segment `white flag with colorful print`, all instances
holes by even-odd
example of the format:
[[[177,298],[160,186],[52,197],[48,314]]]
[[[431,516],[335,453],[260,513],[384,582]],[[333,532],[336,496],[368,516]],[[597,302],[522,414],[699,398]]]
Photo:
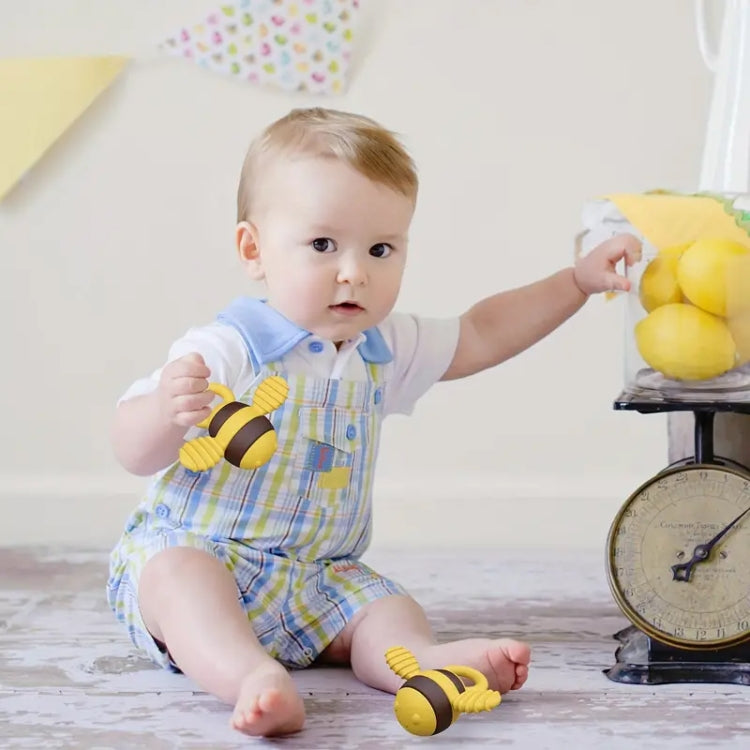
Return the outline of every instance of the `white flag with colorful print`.
[[[243,81],[267,85],[289,91],[303,91],[313,93],[339,93],[344,91],[351,53],[353,17],[359,4],[358,0],[236,0],[235,2],[221,5],[201,22],[191,26],[184,26],[162,43],[160,48],[169,54],[189,59],[206,68]]]

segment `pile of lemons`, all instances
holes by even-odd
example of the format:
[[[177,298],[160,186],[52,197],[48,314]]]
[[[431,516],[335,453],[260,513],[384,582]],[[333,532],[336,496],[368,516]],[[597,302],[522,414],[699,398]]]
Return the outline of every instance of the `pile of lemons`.
[[[649,262],[642,276],[638,290],[640,301],[648,315],[635,325],[635,338],[638,349],[645,362],[655,370],[672,379],[683,380],[703,380],[716,377],[750,360],[750,248],[730,240],[705,238],[686,245],[665,249]]]

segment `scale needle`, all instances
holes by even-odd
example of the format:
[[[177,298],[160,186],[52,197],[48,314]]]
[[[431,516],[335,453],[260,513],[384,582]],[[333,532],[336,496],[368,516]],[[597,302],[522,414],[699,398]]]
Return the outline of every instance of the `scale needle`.
[[[698,563],[704,562],[708,559],[713,548],[730,530],[750,512],[750,506],[740,514],[711,539],[706,543],[697,545],[694,549],[692,559],[686,563],[678,564],[670,567],[673,572],[673,580],[689,582],[690,580],[693,566]]]

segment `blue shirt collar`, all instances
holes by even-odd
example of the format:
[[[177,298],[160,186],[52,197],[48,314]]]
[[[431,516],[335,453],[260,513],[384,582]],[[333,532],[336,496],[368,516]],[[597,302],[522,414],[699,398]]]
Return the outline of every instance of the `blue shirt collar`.
[[[312,333],[298,326],[262,300],[248,297],[241,297],[236,299],[216,317],[218,321],[232,326],[240,333],[253,360],[260,365],[281,358]],[[363,360],[370,363],[383,364],[392,361],[392,354],[381,332],[376,327],[363,331],[365,338],[357,348]]]

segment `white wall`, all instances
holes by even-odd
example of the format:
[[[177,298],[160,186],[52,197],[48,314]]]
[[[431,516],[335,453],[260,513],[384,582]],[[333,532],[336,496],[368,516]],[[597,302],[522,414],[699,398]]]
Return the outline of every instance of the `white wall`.
[[[606,192],[696,188],[711,82],[698,53],[690,2],[683,0],[461,0],[363,0],[354,74],[347,95],[337,98],[293,96],[235,83],[178,60],[156,56],[151,45],[183,22],[198,21],[212,6],[207,0],[120,0],[106,3],[81,0],[2,0],[0,56],[121,53],[141,56],[0,206],[0,311],[3,321],[0,403],[0,544],[50,540],[111,544],[142,483],[120,470],[111,456],[106,433],[115,400],[130,381],[160,363],[169,342],[191,324],[202,323],[237,293],[252,291],[239,273],[232,243],[236,180],[246,144],[260,128],[292,107],[317,103],[363,112],[401,133],[420,165],[422,188],[400,308],[432,315],[457,315],[481,296],[538,278],[570,263],[583,201]],[[602,544],[609,521],[627,494],[666,463],[665,418],[612,411],[622,384],[622,305],[597,298],[547,341],[494,371],[434,388],[411,418],[394,418],[385,428],[376,494],[376,545],[408,540],[517,544]]]

